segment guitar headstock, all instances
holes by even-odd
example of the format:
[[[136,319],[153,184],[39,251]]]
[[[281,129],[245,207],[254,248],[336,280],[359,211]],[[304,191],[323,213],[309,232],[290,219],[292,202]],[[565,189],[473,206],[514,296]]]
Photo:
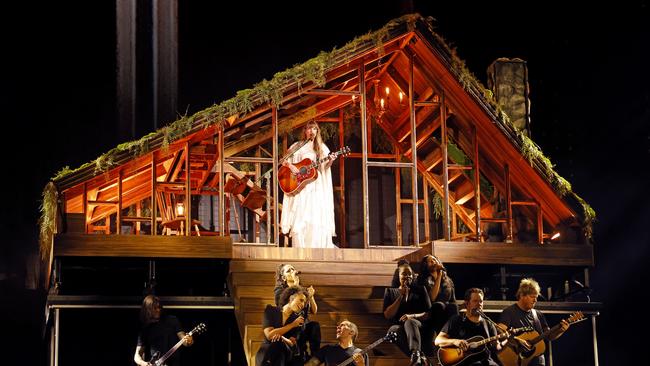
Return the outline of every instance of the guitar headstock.
[[[392,332],[388,332],[384,337],[384,341],[391,343],[395,343],[397,340],[398,336],[397,332],[396,332],[390,331]]]
[[[189,336],[190,334],[191,336],[200,334],[206,331],[207,329],[206,325],[204,323],[200,323],[189,332]]]
[[[584,316],[584,314],[580,311],[574,313],[568,318],[566,320],[569,325],[572,324],[576,323],[585,319]]]
[[[340,155],[345,156],[349,155],[351,151],[350,147],[348,146],[344,146],[346,147],[341,148],[339,152],[340,152]]]

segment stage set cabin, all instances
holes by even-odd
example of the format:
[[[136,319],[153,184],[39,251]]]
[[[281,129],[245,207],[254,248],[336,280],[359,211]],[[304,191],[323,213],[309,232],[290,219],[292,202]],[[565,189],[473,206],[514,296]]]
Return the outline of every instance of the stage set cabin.
[[[525,273],[542,280],[551,271],[548,301],[540,301],[538,308],[564,315],[580,309],[592,317],[594,361],[597,365],[595,326],[598,304],[571,300],[559,285],[576,278],[589,287],[589,269],[595,265],[591,231],[594,214],[590,207],[572,191],[569,183],[557,174],[531,138],[526,63],[516,59],[498,59],[488,68],[490,90],[477,81],[424,17],[409,14],[351,42],[236,93],[235,97],[180,119],[136,141],[125,143],[76,170],[63,169],[45,188],[40,251],[49,265],[48,325],[57,336],[61,310],[92,305],[96,299],[64,292],[66,259],[73,258],[78,263],[95,258],[120,260],[141,259],[148,265],[148,286],[155,287],[156,263],[162,259],[215,260],[224,265],[228,290],[221,294],[223,284],[216,283],[217,296],[168,296],[170,303],[233,310],[246,360],[251,366],[263,338],[261,318],[266,304],[273,303],[273,275],[279,263],[290,263],[303,272],[303,282],[316,288],[320,311],[313,317],[321,323],[324,344],[334,340],[337,321],[349,317],[363,330],[355,343],[362,348],[384,335],[389,323],[382,316],[383,287],[389,286],[397,260],[407,259],[414,264],[428,252],[440,257],[457,282],[458,297],[475,277],[460,273],[489,268],[479,275],[497,284],[486,303],[487,311],[499,311],[514,301],[512,285]],[[332,166],[336,226],[335,249],[298,249],[279,231],[283,194],[278,185],[278,163],[309,121],[316,121],[331,151],[349,147],[350,153],[339,157]],[[371,358],[372,365],[408,365],[408,360],[391,344],[382,344]],[[59,352],[53,339],[51,357],[56,360]],[[107,308],[116,302],[102,297]]]

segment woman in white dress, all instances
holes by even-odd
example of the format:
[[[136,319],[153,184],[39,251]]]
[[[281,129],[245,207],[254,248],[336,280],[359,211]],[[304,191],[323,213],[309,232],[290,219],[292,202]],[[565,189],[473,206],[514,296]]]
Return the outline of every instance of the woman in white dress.
[[[308,157],[314,162],[329,155],[329,159],[322,163],[318,169],[318,177],[307,185],[295,195],[284,194],[282,206],[281,225],[282,233],[290,235],[293,247],[308,248],[335,248],[331,238],[336,235],[335,230],[332,180],[330,168],[336,157],[322,141],[320,129],[316,122],[310,121],[303,129],[303,140],[295,143],[291,146],[290,151],[299,148],[288,158],[282,164],[289,167],[294,174],[299,170],[293,165]]]

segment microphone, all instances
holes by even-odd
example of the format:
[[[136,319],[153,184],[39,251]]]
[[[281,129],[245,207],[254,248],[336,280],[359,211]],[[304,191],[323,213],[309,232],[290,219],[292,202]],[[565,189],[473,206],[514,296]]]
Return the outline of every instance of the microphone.
[[[300,275],[301,273],[301,271],[295,271],[295,275]]]

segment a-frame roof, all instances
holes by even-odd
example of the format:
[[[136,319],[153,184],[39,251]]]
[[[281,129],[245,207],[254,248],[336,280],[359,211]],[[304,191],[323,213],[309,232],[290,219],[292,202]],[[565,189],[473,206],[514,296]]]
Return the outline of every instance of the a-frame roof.
[[[349,96],[359,90],[359,69],[362,64],[369,94],[373,81],[378,80],[396,90],[408,91],[409,56],[414,58],[413,87],[414,99],[439,100],[443,94],[450,118],[447,122],[456,135],[455,143],[459,151],[472,152],[472,144],[467,134],[475,129],[480,145],[481,172],[499,192],[507,188],[502,171],[504,164],[508,165],[513,186],[519,199],[530,198],[541,204],[544,220],[552,226],[562,222],[582,225],[586,235],[590,236],[594,211],[571,190],[569,183],[554,171],[552,165],[534,142],[513,127],[490,93],[473,76],[439,35],[435,33],[431,22],[416,13],[390,21],[381,29],[356,38],[341,48],[322,53],[306,62],[274,75],[271,80],[263,80],[252,88],[239,91],[235,97],[178,120],[140,139],[122,144],[89,163],[74,170],[63,168],[45,188],[41,227],[41,241],[48,242],[54,230],[54,209],[57,193],[66,192],[68,208],[81,204],[81,199],[73,200],[72,196],[79,196],[82,185],[87,190],[117,190],[111,182],[118,177],[132,177],[132,202],[149,193],[137,187],[148,185],[147,172],[153,158],[167,172],[182,156],[174,155],[187,146],[202,146],[204,175],[197,177],[192,189],[198,192],[211,180],[208,174],[216,158],[213,149],[216,134],[223,126],[226,157],[240,154],[251,148],[267,142],[272,138],[272,113],[277,110],[279,132],[285,133],[311,120],[326,117],[356,102]],[[416,113],[420,171],[436,189],[440,189],[439,153],[435,150],[440,141],[432,134],[440,128],[440,115],[435,108],[423,108]],[[410,159],[408,112],[394,112],[378,122],[398,151]],[[470,197],[463,201],[464,188],[460,185],[456,188],[454,200],[460,219],[472,220],[472,215],[461,207]],[[398,108],[397,99],[393,97],[386,108]],[[375,113],[372,103],[368,103],[369,113]],[[334,90],[340,93],[327,93]]]

